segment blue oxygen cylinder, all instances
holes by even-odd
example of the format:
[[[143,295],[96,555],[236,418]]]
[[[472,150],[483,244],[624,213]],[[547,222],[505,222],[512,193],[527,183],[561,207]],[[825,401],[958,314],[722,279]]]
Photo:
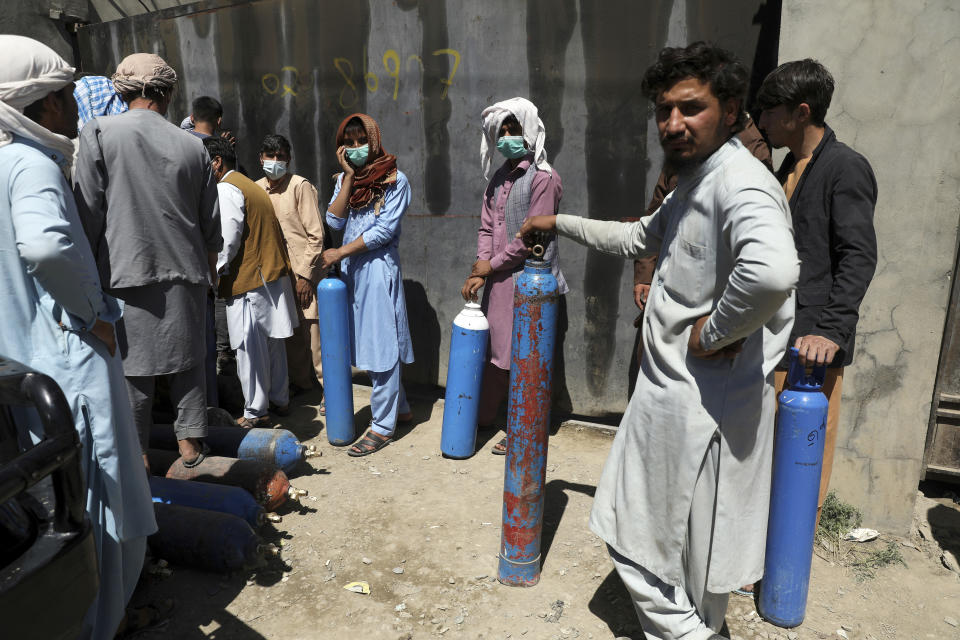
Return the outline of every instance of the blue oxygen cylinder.
[[[453,458],[468,458],[475,453],[477,426],[477,418],[483,373],[489,337],[489,325],[478,304],[469,301],[453,321],[447,376],[441,440],[442,455]]]
[[[321,343],[326,420],[325,424],[328,441],[334,446],[344,446],[352,443],[356,436],[355,428],[351,368],[351,340],[349,324],[349,307],[347,285],[337,277],[326,277],[317,286],[318,321]]]
[[[234,515],[190,507],[159,503],[154,503],[158,531],[147,538],[154,556],[185,566],[222,573],[237,571],[264,565],[266,558],[279,556],[279,548],[271,544],[264,544],[245,521]]]
[[[251,494],[239,487],[165,478],[151,475],[148,480],[153,502],[190,507],[232,514],[243,519],[252,527],[258,527],[267,520],[264,508],[254,500]]]
[[[502,518],[502,533],[498,572],[498,579],[503,585],[528,587],[536,585],[541,573],[541,546],[547,453],[547,439],[550,420],[553,362],[559,304],[558,284],[548,261],[528,259],[515,284],[510,379]],[[542,255],[543,249],[538,244],[533,250],[535,256]]]
[[[256,428],[244,429],[237,426],[227,427],[209,426],[204,441],[208,444],[213,455],[265,462],[282,469],[289,474],[296,468],[300,461],[319,454],[314,445],[303,445],[293,433],[285,429],[274,429]],[[172,425],[154,425],[150,431],[150,448],[176,450],[178,444]]]
[[[798,349],[791,348],[787,387],[780,395],[775,436],[773,468],[764,573],[760,587],[758,611],[764,618],[780,627],[791,628],[801,624],[805,616],[817,513],[827,415],[828,400],[821,390],[825,374],[825,367],[815,367],[809,376],[798,360]]]

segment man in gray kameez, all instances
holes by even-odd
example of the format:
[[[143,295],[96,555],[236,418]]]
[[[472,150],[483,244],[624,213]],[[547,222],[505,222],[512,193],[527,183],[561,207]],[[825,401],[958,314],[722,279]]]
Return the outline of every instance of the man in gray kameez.
[[[81,215],[105,288],[126,303],[123,318],[116,328],[129,394],[142,448],[147,449],[156,376],[170,374],[171,402],[178,408],[174,427],[185,463],[194,467],[203,457],[201,442],[207,431],[205,392],[205,297],[215,277],[216,256],[222,242],[215,178],[203,142],[164,119],[177,75],[158,55],[133,53],[121,62],[111,80],[129,107],[128,113],[93,119],[81,132],[74,190]]]
[[[657,212],[635,223],[606,222],[565,215],[528,218],[520,234],[551,229],[592,248],[629,259],[660,253],[644,316],[644,351],[639,378],[599,482],[590,521],[591,529],[608,543],[613,562],[631,596],[648,639],[705,640],[720,637],[730,590],[762,577],[769,498],[775,406],[773,375],[787,344],[794,313],[793,292],[799,269],[788,209],[782,190],[766,167],[751,154],[734,135],[741,125],[747,72],[728,52],[698,42],[684,49],[665,48],[643,77],[644,92],[653,102],[665,160],[679,171],[679,183]]]

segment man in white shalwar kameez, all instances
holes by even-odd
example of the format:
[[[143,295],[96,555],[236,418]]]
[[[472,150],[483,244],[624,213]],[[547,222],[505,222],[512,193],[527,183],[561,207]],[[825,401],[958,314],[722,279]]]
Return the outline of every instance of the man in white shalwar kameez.
[[[679,183],[656,213],[635,223],[606,222],[565,215],[528,218],[520,234],[551,229],[592,248],[629,259],[660,253],[644,317],[644,351],[640,375],[599,482],[590,521],[591,529],[607,542],[615,566],[631,596],[647,638],[662,640],[706,640],[720,638],[729,592],[762,576],[769,500],[775,406],[773,375],[787,345],[794,311],[792,292],[800,272],[787,204],[775,177],[734,136],[743,120],[742,102],[747,82],[746,69],[727,52],[699,42],[684,48],[665,48],[644,76],[643,90],[653,102],[665,159],[679,171]]]
[[[226,313],[231,346],[236,352],[238,375],[245,400],[244,414],[237,422],[243,427],[269,426],[268,410],[271,404],[284,411],[288,405],[288,374],[284,339],[290,336],[297,325],[290,266],[281,230],[268,194],[255,183],[236,171],[236,156],[232,145],[223,138],[208,137],[204,140],[218,184],[223,245],[217,260],[217,270],[220,275],[219,294],[226,302]]]

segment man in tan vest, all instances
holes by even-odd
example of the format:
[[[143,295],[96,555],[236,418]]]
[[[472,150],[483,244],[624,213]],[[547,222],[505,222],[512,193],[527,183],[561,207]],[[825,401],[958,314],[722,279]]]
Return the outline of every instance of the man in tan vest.
[[[271,407],[281,416],[287,412],[289,395],[286,352],[283,341],[293,333],[297,320],[289,263],[281,230],[268,195],[252,181],[236,171],[236,157],[232,145],[224,139],[211,137],[204,140],[218,184],[223,240],[223,247],[218,256],[219,294],[225,301],[231,348],[236,350],[237,370],[245,400],[244,415],[236,421],[243,427],[270,426],[268,411]]]
[[[286,342],[290,381],[295,389],[309,390],[313,385],[313,373],[322,384],[322,370],[316,287],[326,271],[319,265],[324,243],[324,228],[318,202],[317,190],[309,181],[288,171],[291,155],[290,143],[283,135],[271,134],[264,138],[260,151],[260,164],[266,176],[255,182],[269,194],[284,236],[296,284],[296,294],[300,325]],[[321,403],[321,415],[325,409]]]

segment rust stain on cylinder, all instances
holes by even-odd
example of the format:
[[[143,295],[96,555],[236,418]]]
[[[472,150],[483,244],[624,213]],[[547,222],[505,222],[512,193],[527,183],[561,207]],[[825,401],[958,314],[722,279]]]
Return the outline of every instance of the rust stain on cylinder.
[[[181,457],[177,456],[166,471],[167,478],[205,482],[242,487],[253,495],[256,501],[264,506],[267,511],[273,511],[286,502],[290,486],[287,476],[280,470],[268,464],[254,461],[214,456],[208,456],[196,467],[186,468]],[[150,452],[149,458],[153,467],[154,452]],[[162,456],[156,456],[159,462]]]

